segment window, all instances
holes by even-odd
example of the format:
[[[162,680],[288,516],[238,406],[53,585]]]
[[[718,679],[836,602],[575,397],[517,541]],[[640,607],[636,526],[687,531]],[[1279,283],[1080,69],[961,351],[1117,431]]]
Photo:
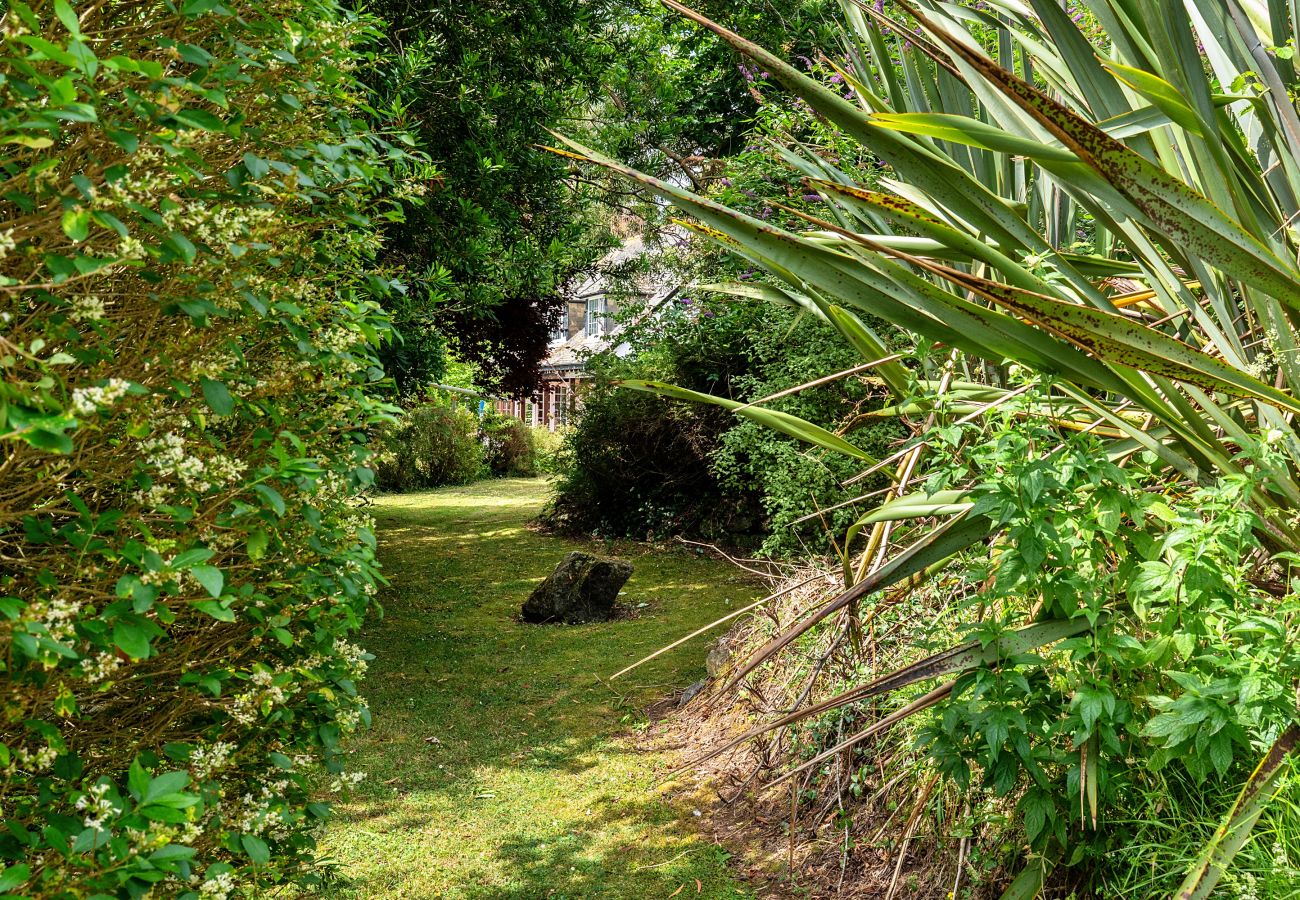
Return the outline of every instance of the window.
[[[550,335],[551,342],[564,342],[568,337],[569,316],[568,305],[562,307],[558,322],[555,328]]]
[[[586,310],[585,333],[588,337],[603,335],[605,331],[605,321],[607,310],[607,302],[605,296],[601,296],[589,298],[586,302]]]

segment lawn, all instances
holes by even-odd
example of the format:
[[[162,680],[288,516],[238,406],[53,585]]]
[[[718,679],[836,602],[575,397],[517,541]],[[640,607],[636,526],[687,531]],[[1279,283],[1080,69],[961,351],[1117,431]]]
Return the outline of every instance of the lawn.
[[[525,525],[540,509],[548,490],[543,480],[510,479],[377,500],[380,555],[392,584],[380,597],[386,614],[370,622],[361,642],[376,656],[363,687],[375,725],[350,742],[350,768],[368,776],[340,805],[320,849],[341,867],[326,895],[341,898],[546,898],[632,900],[669,897],[734,898],[753,896],[727,869],[725,851],[698,833],[694,812],[706,799],[656,785],[675,759],[667,749],[645,747],[635,728],[647,703],[703,677],[705,644],[686,645],[611,684],[610,673],[757,596],[759,588],[727,565],[687,552],[627,543],[595,548],[630,560],[636,567],[623,596],[636,617],[586,626],[530,626],[515,620],[523,599],[567,551],[590,545],[535,533]]]

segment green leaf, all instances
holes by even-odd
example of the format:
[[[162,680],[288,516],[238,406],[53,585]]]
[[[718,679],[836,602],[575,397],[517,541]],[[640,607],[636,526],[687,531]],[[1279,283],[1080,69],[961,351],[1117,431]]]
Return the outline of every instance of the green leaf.
[[[1292,724],[1279,737],[1249,778],[1223,821],[1194,863],[1174,896],[1174,900],[1203,900],[1209,896],[1234,856],[1246,842],[1254,825],[1275,793],[1289,758],[1295,755],[1300,747],[1300,725]]]
[[[148,788],[150,776],[140,763],[139,758],[134,758],[128,770],[128,786],[132,796],[138,800],[143,797]]]
[[[213,566],[202,565],[191,568],[189,572],[212,597],[220,597],[224,584],[224,576],[221,570]]]
[[[190,783],[190,776],[181,770],[164,773],[152,778],[143,794],[141,799],[143,803],[156,802],[163,798],[176,793],[180,791]]]
[[[263,159],[250,152],[246,152],[242,158],[245,167],[250,175],[256,179],[265,176],[270,170],[269,163]]]
[[[269,543],[269,536],[265,529],[259,528],[249,534],[246,544],[247,553],[250,559],[255,561],[261,559],[264,555]]]
[[[210,112],[199,108],[187,108],[173,113],[172,118],[184,125],[191,128],[212,131],[223,131],[226,127],[226,123]]]
[[[236,621],[236,614],[229,608],[216,600],[202,600],[197,601],[192,604],[195,608],[209,615],[216,620],[226,622],[231,622]]]
[[[617,382],[620,386],[690,401],[713,404],[728,409],[759,424],[802,441],[870,463],[875,463],[874,459],[864,451],[835,434],[796,416],[762,407],[750,406],[740,402],[657,382],[632,379]]]
[[[91,211],[83,208],[72,208],[64,211],[62,219],[62,227],[65,235],[74,242],[84,241],[89,236],[89,226],[91,219]]]
[[[265,842],[254,836],[245,834],[240,837],[241,844],[251,861],[257,865],[265,865],[270,859],[270,853],[269,848]]]
[[[112,634],[115,645],[132,659],[143,659],[149,657],[151,650],[150,639],[162,634],[161,629],[154,623],[138,615],[126,615],[118,618],[113,627]]]
[[[82,38],[79,22],[75,13],[72,8],[66,0],[54,0],[53,8],[56,16],[73,37],[78,38]]]
[[[223,416],[230,415],[234,409],[234,400],[228,388],[224,383],[204,376],[201,381],[202,392],[208,406],[217,414]]]
[[[17,864],[0,869],[0,892],[10,893],[25,883],[31,877],[30,867],[26,864]]]

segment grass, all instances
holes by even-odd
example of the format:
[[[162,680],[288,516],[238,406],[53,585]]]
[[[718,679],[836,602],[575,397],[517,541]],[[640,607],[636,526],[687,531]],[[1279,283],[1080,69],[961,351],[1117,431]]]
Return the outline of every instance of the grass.
[[[725,565],[682,550],[651,550],[640,544],[618,544],[596,548],[629,559],[636,568],[623,597],[637,617],[578,627],[521,625],[515,615],[527,595],[565,553],[584,544],[535,533],[524,527],[545,502],[546,483],[536,479],[509,479],[438,491],[379,498],[375,511],[382,559],[392,584],[381,597],[386,614],[369,625],[361,643],[376,655],[363,688],[373,710],[374,726],[350,742],[350,768],[368,775],[343,803],[322,842],[321,853],[339,863],[339,878],[325,893],[338,898],[404,898],[608,900],[667,898],[746,898],[753,894],[727,870],[727,853],[699,833],[692,811],[705,799],[657,789],[655,783],[673,761],[668,751],[638,745],[633,728],[646,704],[704,676],[704,645],[686,645],[610,685],[607,675],[758,595],[758,587]]]

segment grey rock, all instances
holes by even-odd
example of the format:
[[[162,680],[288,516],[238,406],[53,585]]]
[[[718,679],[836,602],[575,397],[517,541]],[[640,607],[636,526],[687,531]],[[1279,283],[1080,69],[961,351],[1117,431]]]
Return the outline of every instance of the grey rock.
[[[702,679],[688,686],[683,692],[677,704],[678,708],[683,708],[703,690],[706,685],[706,680]]]
[[[732,654],[732,649],[724,635],[709,651],[706,657],[706,669],[710,678],[716,678],[722,670],[726,668]]]
[[[613,617],[615,601],[623,585],[633,572],[632,566],[624,561],[600,558],[588,553],[576,551],[569,554],[533,592],[523,606],[522,617],[525,622],[575,624],[607,620]]]

